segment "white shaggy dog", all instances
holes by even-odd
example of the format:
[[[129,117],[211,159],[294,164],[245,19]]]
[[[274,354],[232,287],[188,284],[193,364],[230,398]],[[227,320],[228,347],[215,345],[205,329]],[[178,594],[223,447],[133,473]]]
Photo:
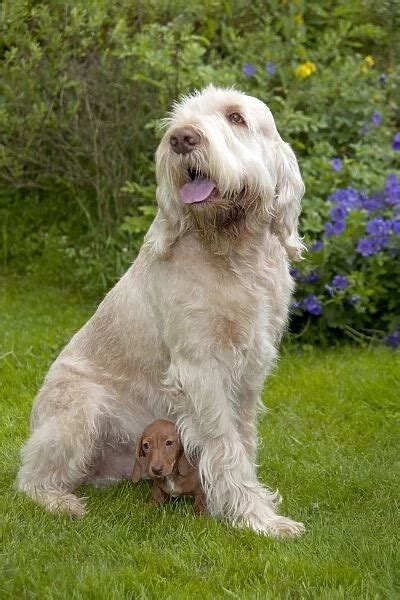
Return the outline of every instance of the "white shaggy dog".
[[[298,258],[302,248],[297,231],[300,202],[304,189],[294,153],[279,135],[270,111],[261,101],[236,91],[209,87],[176,103],[156,155],[159,210],[135,263],[109,293],[87,324],[76,334],[51,367],[35,403],[31,418],[32,433],[22,452],[22,463],[17,482],[18,488],[49,509],[82,516],[85,504],[72,493],[81,482],[103,483],[130,476],[133,464],[132,444],[150,421],[164,416],[176,420],[187,452],[200,455],[200,472],[210,513],[236,524],[275,536],[301,534],[304,526],[276,513],[277,496],[262,486],[256,478],[256,415],[263,383],[276,358],[277,349],[287,318],[292,287],[287,257]]]

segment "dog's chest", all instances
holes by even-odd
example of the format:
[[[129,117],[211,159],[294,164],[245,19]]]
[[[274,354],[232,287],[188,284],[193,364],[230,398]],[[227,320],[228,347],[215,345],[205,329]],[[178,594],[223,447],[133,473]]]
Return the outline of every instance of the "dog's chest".
[[[215,296],[214,302],[210,303],[210,314],[213,336],[219,347],[232,347],[245,350],[252,346],[258,331],[263,331],[267,317],[268,301],[265,282],[262,276],[244,278],[233,273],[231,277],[223,277],[218,284],[218,291]]]
[[[180,492],[178,491],[175,479],[171,476],[167,476],[163,482],[162,487],[163,491],[172,497],[176,497],[180,495]]]
[[[261,348],[258,337],[267,331],[274,285],[270,274],[266,268],[266,256],[263,250],[255,248],[248,252],[227,257],[214,255],[208,252],[192,238],[183,239],[175,251],[174,259],[173,278],[163,283],[160,293],[167,301],[162,308],[168,320],[171,313],[179,315],[175,332],[176,338],[180,331],[184,331],[187,344],[187,332],[196,332],[197,347],[211,347],[225,353],[234,351],[237,359],[244,359],[253,347]]]

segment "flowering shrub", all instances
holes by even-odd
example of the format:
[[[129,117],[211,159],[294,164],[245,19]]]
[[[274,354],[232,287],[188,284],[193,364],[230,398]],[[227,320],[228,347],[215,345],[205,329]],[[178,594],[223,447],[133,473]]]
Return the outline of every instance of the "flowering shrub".
[[[400,183],[396,173],[389,173],[381,190],[368,194],[351,186],[337,189],[328,197],[326,210],[328,218],[321,238],[309,244],[309,254],[299,268],[292,269],[292,275],[297,281],[296,297],[292,305],[293,319],[293,329],[298,332],[308,330],[312,321],[312,335],[325,337],[331,333],[340,331],[356,339],[379,335],[390,346],[395,347],[400,344]]]
[[[159,122],[177,96],[210,83],[236,87],[265,101],[274,114],[279,131],[296,152],[306,186],[301,222],[302,232],[311,251],[295,271],[298,285],[291,329],[306,340],[319,340],[337,332],[361,338],[375,334],[393,347],[400,336],[398,328],[398,252],[399,226],[398,199],[400,69],[395,59],[400,53],[400,3],[363,0],[276,2],[250,3],[246,0],[175,1],[49,2],[42,0],[2,0],[0,27],[0,271],[35,272],[55,282],[82,287],[98,296],[106,290],[133,260],[155,211],[154,151],[160,136]]]

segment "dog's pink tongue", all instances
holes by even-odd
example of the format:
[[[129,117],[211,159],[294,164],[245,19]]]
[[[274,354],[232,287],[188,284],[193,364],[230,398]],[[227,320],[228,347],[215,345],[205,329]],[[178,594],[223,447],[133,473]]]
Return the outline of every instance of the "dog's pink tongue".
[[[179,194],[182,201],[186,204],[190,204],[194,203],[201,202],[209,198],[216,187],[216,183],[214,180],[203,177],[199,177],[193,181],[187,183],[179,190]]]

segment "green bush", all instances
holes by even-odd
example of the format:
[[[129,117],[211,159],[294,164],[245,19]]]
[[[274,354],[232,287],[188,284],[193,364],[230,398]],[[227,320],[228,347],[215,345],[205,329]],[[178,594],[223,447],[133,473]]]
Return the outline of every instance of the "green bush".
[[[386,175],[395,171],[400,155],[390,145],[400,126],[399,104],[400,74],[395,62],[400,50],[400,1],[385,1],[377,5],[370,0],[294,1],[195,0],[189,5],[181,0],[152,0],[145,2],[68,1],[4,0],[1,6],[0,67],[0,175],[1,269],[34,272],[64,284],[76,285],[97,294],[109,287],[133,259],[154,213],[154,153],[160,134],[159,122],[178,95],[207,84],[233,85],[264,100],[271,108],[283,137],[292,144],[298,156],[307,188],[301,225],[307,243],[320,238],[330,207],[328,197],[339,187],[351,186],[370,193],[380,188]],[[308,325],[304,339],[328,334],[333,323],[325,314]],[[327,280],[340,267],[335,253],[328,252],[323,268]],[[363,330],[376,329],[369,311],[361,324]],[[385,272],[390,280],[396,265],[394,260],[385,262]],[[295,329],[300,332],[308,320],[297,314]],[[339,172],[331,168],[334,157],[340,158],[343,166]],[[316,259],[311,253],[303,268],[308,273]],[[391,307],[377,328],[389,326]],[[350,316],[348,326],[356,330],[360,321]],[[363,267],[356,260],[352,268],[356,274]],[[378,284],[371,278],[371,290]]]

